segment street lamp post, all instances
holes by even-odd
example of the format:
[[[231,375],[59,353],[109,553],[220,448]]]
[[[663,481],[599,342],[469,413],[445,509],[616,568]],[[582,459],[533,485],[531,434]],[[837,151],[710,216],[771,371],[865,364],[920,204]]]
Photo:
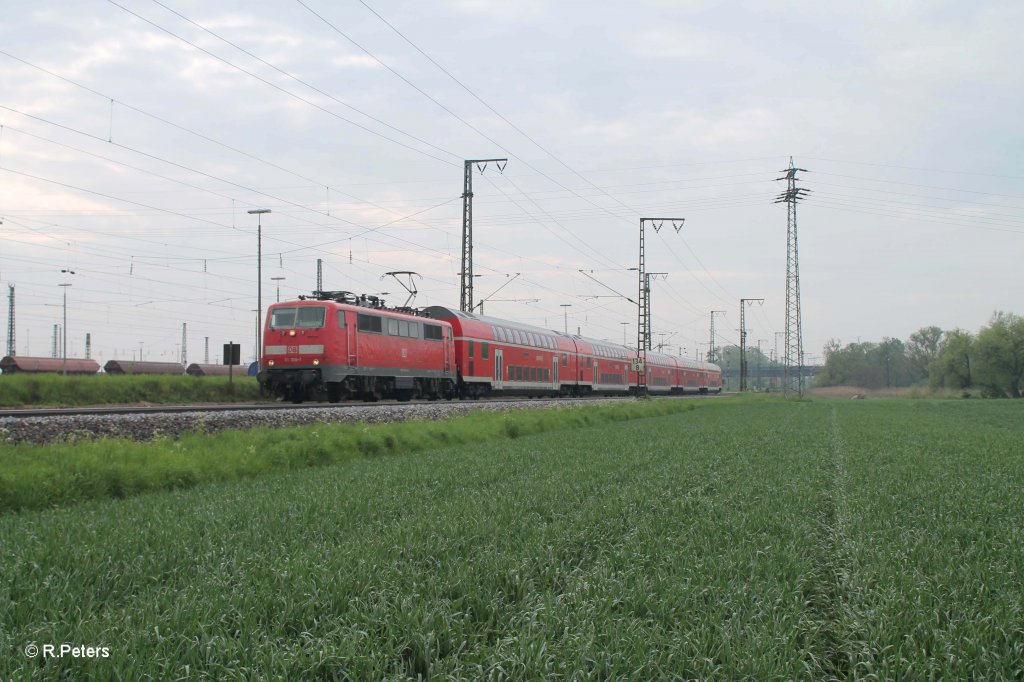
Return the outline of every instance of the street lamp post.
[[[60,283],[58,286],[62,287],[63,291],[63,330],[62,353],[62,375],[66,376],[67,342],[67,287],[71,287],[71,283]]]
[[[254,354],[256,361],[259,362],[261,347],[260,348],[261,322],[260,310],[253,309],[249,311],[257,313],[254,318],[255,323],[254,332],[255,332],[254,339],[256,346]]]
[[[262,214],[271,213],[271,209],[254,209],[248,210],[248,214],[256,214],[258,218],[257,247],[257,313],[258,311],[257,320],[262,316],[262,274],[261,225],[261,220]],[[261,330],[258,326],[257,333],[257,347],[256,354],[257,362],[259,362],[261,351]]]
[[[63,288],[63,322],[62,359],[62,375],[66,377],[67,341],[67,287],[71,287],[71,283],[68,282],[57,285]],[[73,275],[77,273],[69,268],[61,269],[61,273]]]
[[[280,276],[269,278],[277,283],[276,290],[276,302],[279,303],[280,301],[280,282],[287,278]]]

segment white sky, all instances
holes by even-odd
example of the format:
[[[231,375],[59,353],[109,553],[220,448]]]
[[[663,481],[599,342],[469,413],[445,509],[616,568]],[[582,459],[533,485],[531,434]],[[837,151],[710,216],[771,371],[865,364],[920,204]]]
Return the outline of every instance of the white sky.
[[[270,208],[263,220],[263,304],[274,301],[279,276],[282,301],[314,289],[317,257],[324,260],[324,288],[387,293],[389,303],[402,304],[405,292],[383,272],[411,269],[422,274],[416,304],[458,306],[463,158],[510,157],[503,175],[492,166],[474,177],[475,299],[486,296],[521,273],[486,304],[486,313],[561,330],[567,303],[570,327],[597,338],[636,340],[636,308],[610,290],[636,299],[639,217],[685,217],[683,232],[647,230],[647,270],[670,273],[652,284],[653,337],[691,356],[707,350],[710,309],[728,311],[715,321],[720,340],[738,343],[739,297],[766,299],[747,314],[749,343],[772,349],[784,320],[786,210],[772,200],[785,186],[775,180],[792,155],[811,194],[798,210],[804,342],[810,360],[827,342],[903,338],[926,324],[977,331],[996,309],[1023,313],[1024,177],[1020,115],[1024,108],[1024,2],[1002,2],[572,2],[465,0],[442,2],[112,0],[5,2],[0,32],[0,276],[5,340],[7,284],[17,285],[17,353],[49,356],[53,325],[61,322],[61,282],[68,282],[68,355],[82,356],[87,331],[97,358],[178,359],[182,322],[188,322],[188,360],[202,361],[205,336],[215,362],[221,343],[235,339],[251,358],[256,333],[256,221],[247,209]],[[371,9],[460,82],[430,62]]]

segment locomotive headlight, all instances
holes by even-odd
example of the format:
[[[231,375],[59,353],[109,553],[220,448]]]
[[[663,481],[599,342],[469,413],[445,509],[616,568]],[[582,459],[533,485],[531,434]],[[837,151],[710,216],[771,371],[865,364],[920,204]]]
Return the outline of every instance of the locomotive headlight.
[[[293,329],[289,331],[288,335],[293,337],[294,336],[296,335],[296,331]]]
[[[318,366],[320,364],[320,360],[318,359],[313,359],[312,363],[314,366]]]
[[[275,365],[275,361],[273,360],[268,360],[268,366],[273,366]]]

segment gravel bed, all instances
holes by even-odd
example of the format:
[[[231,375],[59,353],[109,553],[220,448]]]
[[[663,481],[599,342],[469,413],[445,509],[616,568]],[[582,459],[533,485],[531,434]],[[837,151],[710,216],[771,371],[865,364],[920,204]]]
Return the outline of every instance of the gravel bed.
[[[479,410],[503,411],[517,409],[544,409],[561,406],[617,401],[623,398],[590,398],[584,400],[460,401],[411,404],[345,405],[329,408],[297,408],[266,410],[202,411],[155,414],[95,415],[77,415],[21,418],[9,417],[0,418],[0,440],[8,444],[23,443],[44,444],[110,437],[126,438],[138,441],[145,441],[160,437],[176,438],[182,434],[197,432],[212,433],[229,429],[249,429],[257,427],[281,427],[311,424],[348,422],[379,423],[407,420],[435,420]]]

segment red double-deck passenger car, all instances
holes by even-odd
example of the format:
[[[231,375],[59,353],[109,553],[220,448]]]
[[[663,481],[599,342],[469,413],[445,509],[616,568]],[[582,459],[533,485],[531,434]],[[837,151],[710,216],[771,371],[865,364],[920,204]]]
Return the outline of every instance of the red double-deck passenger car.
[[[535,395],[624,395],[638,392],[643,385],[650,394],[701,393],[721,391],[721,371],[719,366],[650,352],[646,353],[646,367],[642,376],[631,368],[638,356],[636,350],[620,345],[443,307],[431,307],[424,310],[431,318],[448,322],[453,327],[460,394],[471,398],[495,393]]]

